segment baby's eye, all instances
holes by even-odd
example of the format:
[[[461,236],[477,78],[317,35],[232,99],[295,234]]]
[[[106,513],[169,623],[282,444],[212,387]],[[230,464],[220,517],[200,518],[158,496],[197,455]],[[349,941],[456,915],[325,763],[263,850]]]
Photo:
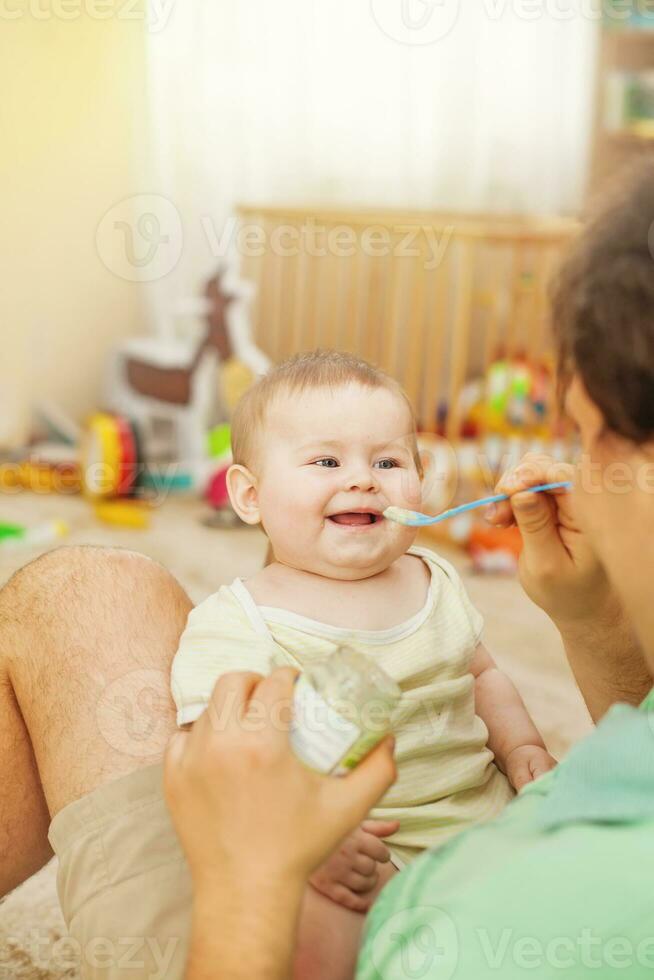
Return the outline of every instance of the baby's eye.
[[[377,468],[384,469],[389,469],[397,467],[398,464],[396,460],[392,459],[383,459],[378,461],[374,464]]]
[[[322,458],[315,461],[315,465],[331,468],[339,467],[338,461],[334,458],[327,457],[329,458]]]

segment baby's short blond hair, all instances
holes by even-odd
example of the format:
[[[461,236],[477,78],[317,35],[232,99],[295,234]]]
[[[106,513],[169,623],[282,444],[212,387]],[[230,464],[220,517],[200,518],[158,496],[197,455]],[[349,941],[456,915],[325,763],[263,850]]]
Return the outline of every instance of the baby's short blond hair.
[[[385,372],[353,354],[331,350],[317,350],[293,356],[259,379],[240,400],[234,412],[231,427],[233,462],[250,467],[256,456],[257,438],[265,424],[267,411],[278,395],[300,394],[308,390],[322,388],[336,388],[353,383],[369,389],[385,388],[402,399],[408,410],[411,426],[410,436],[413,443],[413,453],[418,471],[422,477],[422,468],[417,445],[415,415],[409,399],[399,383]]]

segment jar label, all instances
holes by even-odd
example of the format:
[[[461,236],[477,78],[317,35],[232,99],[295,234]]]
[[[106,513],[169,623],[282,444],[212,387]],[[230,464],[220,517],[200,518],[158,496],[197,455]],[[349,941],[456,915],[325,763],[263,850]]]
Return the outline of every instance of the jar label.
[[[293,707],[293,718],[290,730],[290,741],[295,754],[310,768],[326,774],[332,773],[361,736],[362,732],[360,728],[333,709],[307,680],[301,674],[295,685]]]

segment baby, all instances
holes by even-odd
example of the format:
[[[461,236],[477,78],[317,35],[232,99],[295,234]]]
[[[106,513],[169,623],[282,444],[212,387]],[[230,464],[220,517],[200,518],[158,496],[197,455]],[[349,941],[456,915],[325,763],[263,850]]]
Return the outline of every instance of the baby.
[[[270,540],[275,560],[244,583],[239,578],[192,610],[171,671],[179,725],[195,721],[205,709],[218,676],[233,670],[267,673],[278,664],[301,668],[344,644],[373,658],[399,685],[403,694],[394,719],[398,779],[368,820],[313,877],[303,907],[295,976],[317,980],[352,976],[365,911],[389,877],[426,849],[438,846],[468,826],[494,817],[522,786],[555,765],[511,681],[500,672],[480,640],[483,625],[452,566],[432,552],[413,546],[416,530],[383,519],[388,505],[411,509],[420,508],[422,472],[411,405],[397,382],[349,353],[315,352],[291,359],[260,380],[239,403],[232,426],[234,463],[228,473],[229,498],[245,523],[262,525]]]

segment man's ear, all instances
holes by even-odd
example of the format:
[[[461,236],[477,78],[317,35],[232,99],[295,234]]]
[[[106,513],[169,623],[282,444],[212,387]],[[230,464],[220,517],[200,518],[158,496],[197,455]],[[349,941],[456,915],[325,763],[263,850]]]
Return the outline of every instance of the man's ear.
[[[580,376],[576,372],[571,378],[566,395],[566,412],[578,426],[583,448],[586,452],[591,452],[606,433],[606,425],[601,412],[588,393],[584,383]]]
[[[239,464],[234,464],[229,469],[227,475],[227,487],[231,503],[234,509],[243,522],[250,525],[255,525],[261,522],[258,500],[258,492],[256,478],[247,468]]]

